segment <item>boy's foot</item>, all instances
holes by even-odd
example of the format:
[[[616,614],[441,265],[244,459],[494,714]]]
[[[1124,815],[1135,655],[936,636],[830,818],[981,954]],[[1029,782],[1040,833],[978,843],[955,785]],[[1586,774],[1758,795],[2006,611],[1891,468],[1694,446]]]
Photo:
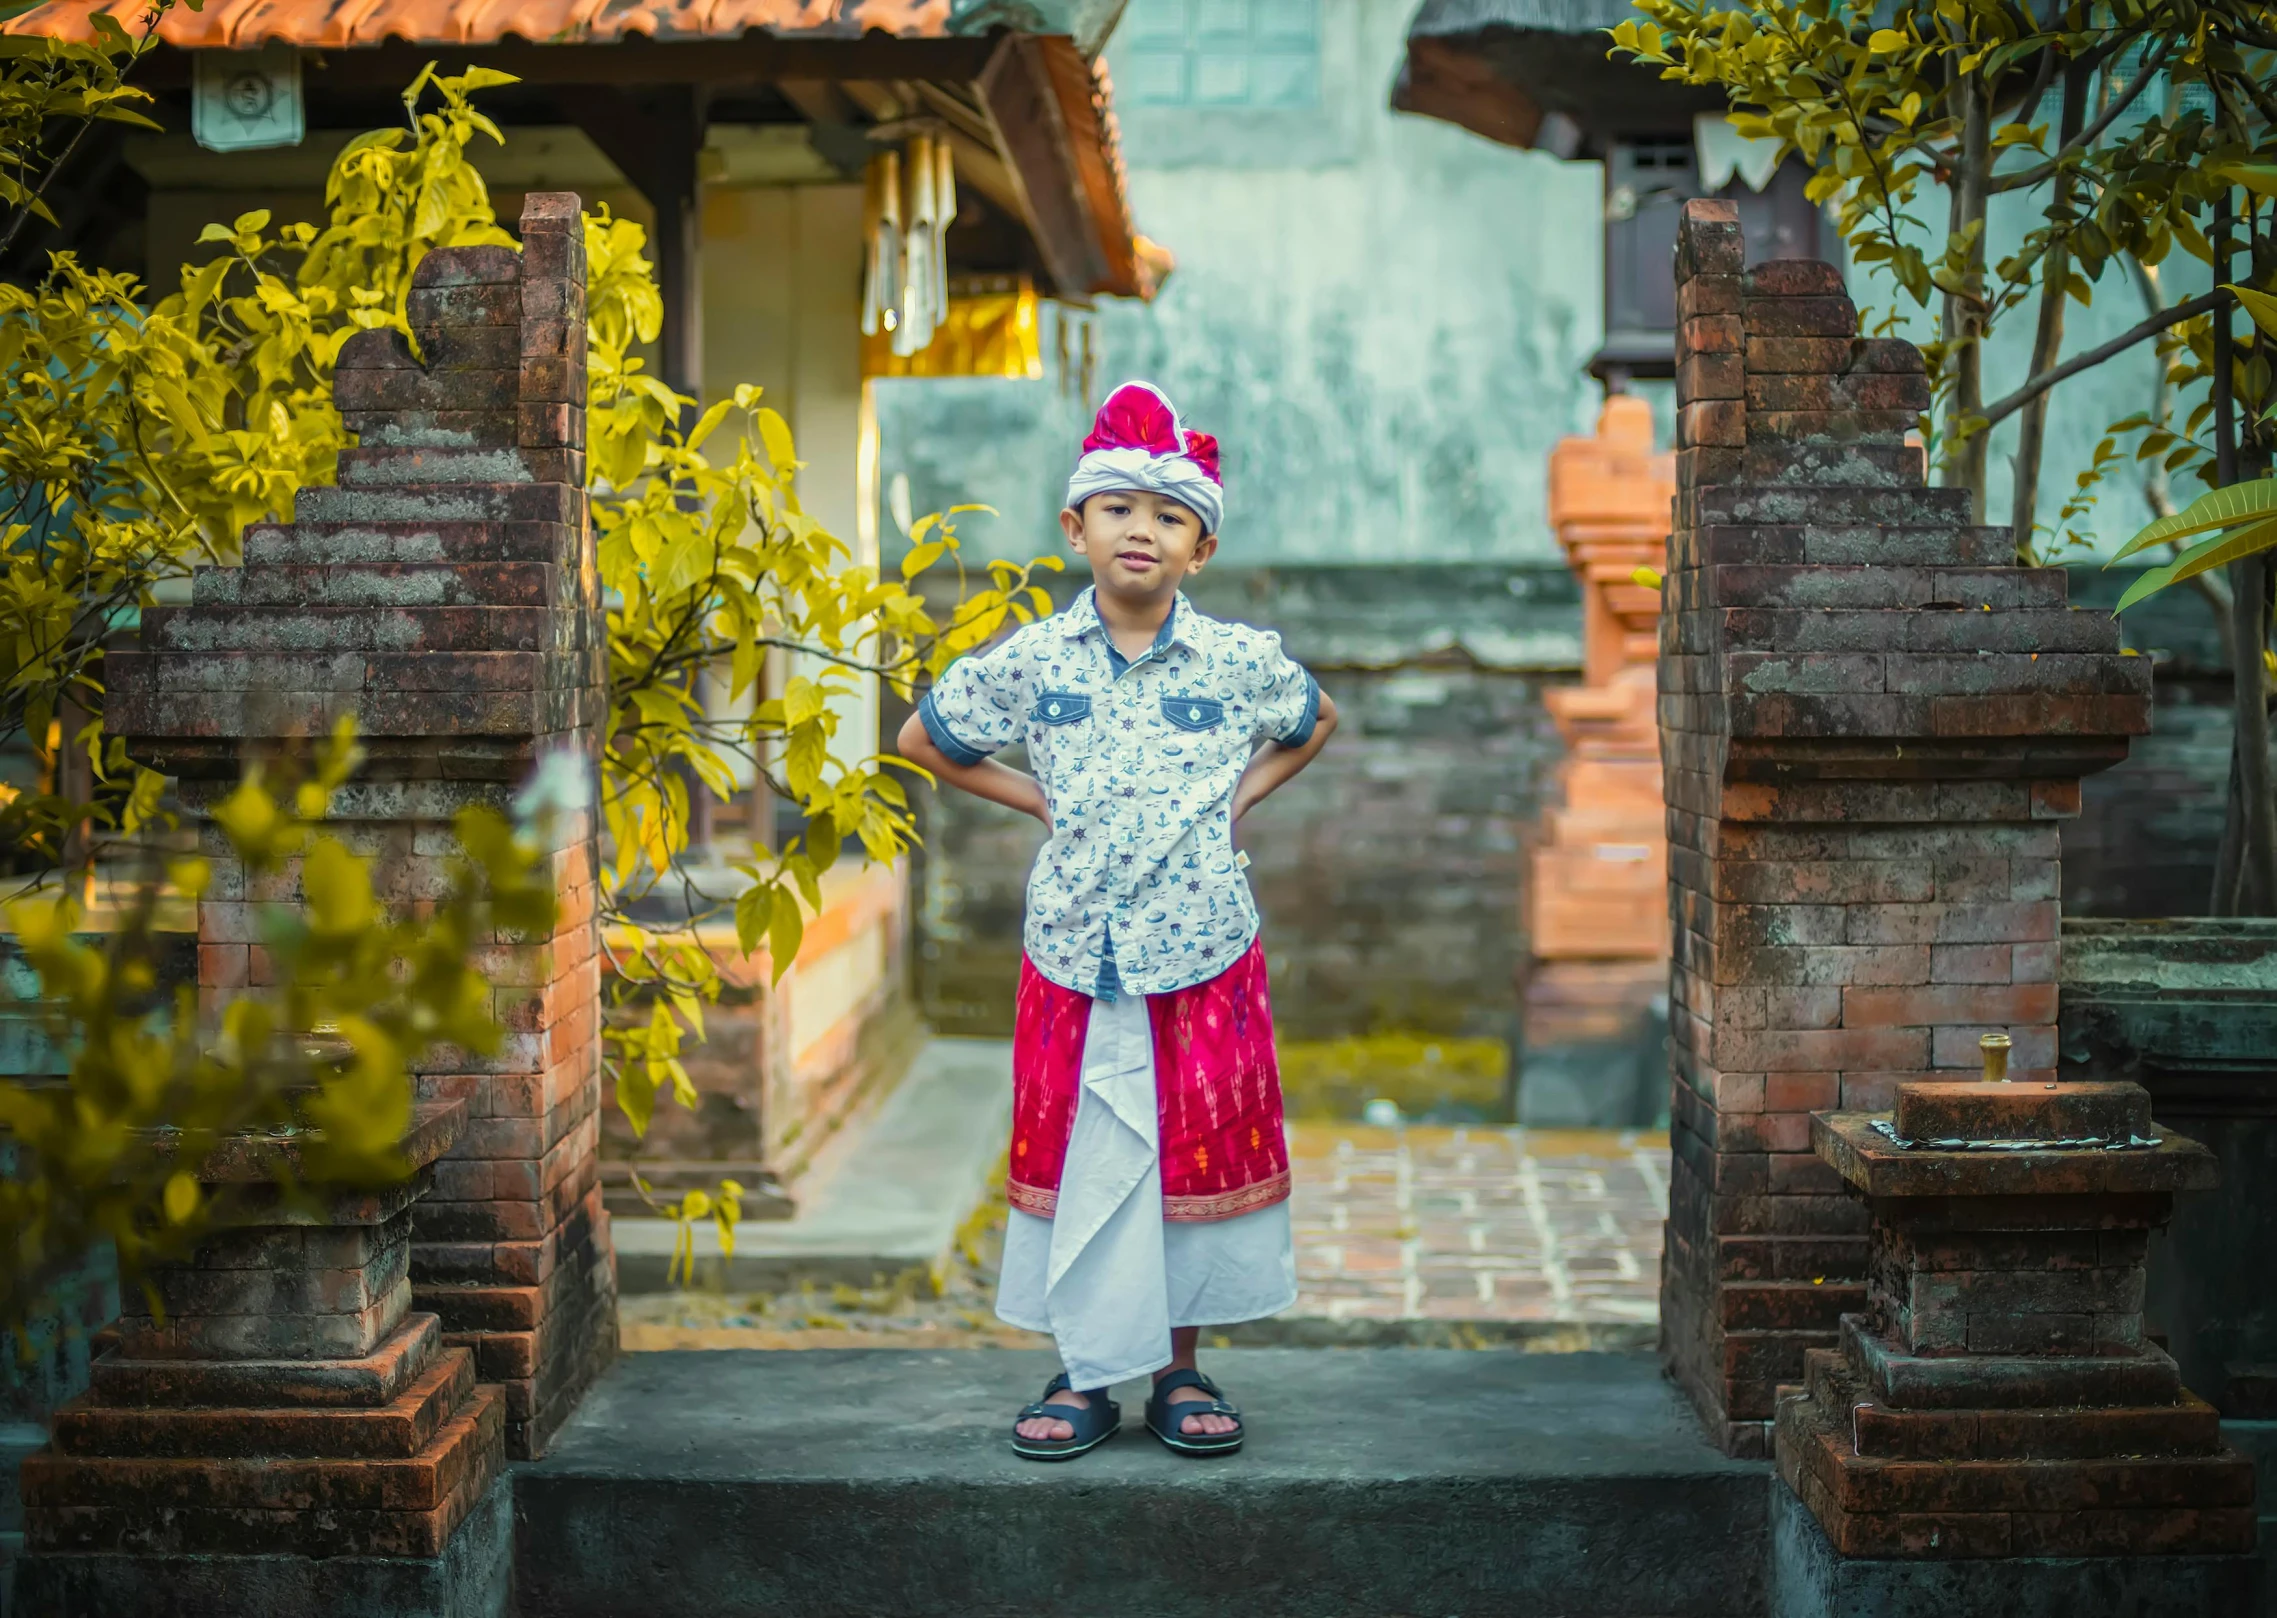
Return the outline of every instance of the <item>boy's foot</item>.
[[[1241,1424],[1237,1419],[1213,1412],[1182,1416],[1178,1426],[1179,1433],[1192,1436],[1220,1436],[1238,1431]],[[1183,1385],[1159,1395],[1163,1404],[1170,1406],[1189,1403],[1207,1407],[1218,1402],[1214,1394],[1199,1386]],[[1169,1367],[1155,1376],[1157,1383],[1169,1376],[1176,1367]]]
[[[1040,1401],[1021,1408],[1016,1416],[1011,1448],[1019,1458],[1038,1461],[1063,1461],[1081,1455],[1114,1437],[1120,1428],[1121,1408],[1100,1388],[1089,1393],[1071,1392],[1069,1379],[1064,1371],[1053,1378]]]
[[[1155,1436],[1176,1453],[1198,1456],[1229,1454],[1240,1450],[1245,1438],[1239,1410],[1225,1400],[1221,1390],[1197,1369],[1188,1365],[1169,1367],[1156,1377],[1154,1391],[1146,1410],[1146,1425]]]
[[[1017,1422],[1015,1430],[1019,1437],[1034,1441],[1067,1440],[1075,1437],[1075,1429],[1071,1421],[1038,1417]],[[1047,1397],[1043,1402],[1047,1406],[1063,1406],[1078,1410],[1089,1408],[1088,1396],[1068,1388],[1062,1388]]]

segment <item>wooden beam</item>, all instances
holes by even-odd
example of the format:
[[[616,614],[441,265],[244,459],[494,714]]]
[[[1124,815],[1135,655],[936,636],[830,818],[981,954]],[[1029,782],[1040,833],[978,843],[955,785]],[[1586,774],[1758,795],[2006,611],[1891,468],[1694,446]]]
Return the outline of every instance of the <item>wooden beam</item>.
[[[774,87],[809,123],[813,148],[845,178],[860,178],[869,156],[868,141],[863,131],[866,120],[862,110],[837,83],[825,80],[785,80]]]
[[[975,81],[981,103],[1027,203],[1024,212],[1053,286],[1052,290],[1063,298],[1085,299],[1109,283],[1109,265],[1100,250],[1098,231],[1071,147],[1073,136],[1036,38],[1014,35],[1001,38],[994,56]]]

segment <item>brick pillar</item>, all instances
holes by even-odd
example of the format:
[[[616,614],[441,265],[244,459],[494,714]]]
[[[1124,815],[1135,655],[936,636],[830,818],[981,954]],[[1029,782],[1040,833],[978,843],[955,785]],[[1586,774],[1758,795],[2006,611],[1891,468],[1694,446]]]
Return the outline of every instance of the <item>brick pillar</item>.
[[[523,250],[475,246],[431,252],[415,273],[408,309],[422,358],[394,332],[361,332],[341,350],[334,395],[360,446],[341,455],[338,486],[302,489],[294,523],[251,527],[242,568],[200,571],[191,605],[146,613],[143,652],[111,659],[119,727],[172,776],[193,815],[232,789],[244,762],[354,716],[369,762],[335,804],[335,830],[378,858],[386,896],[409,904],[434,891],[451,847],[451,817],[470,803],[506,808],[541,759],[558,757],[591,788],[605,703],[605,641],[584,491],[585,257],[577,197],[533,192],[521,218]],[[615,1346],[615,1283],[596,1160],[600,1082],[595,818],[587,807],[554,818],[552,864],[561,913],[552,939],[499,943],[486,960],[506,1041],[493,1059],[447,1055],[418,1076],[422,1099],[464,1099],[471,1117],[415,1215],[411,1273],[416,1307],[440,1316],[446,1342],[472,1348],[480,1377],[504,1387],[509,1452],[536,1457]],[[203,836],[217,876],[200,913],[200,983],[213,996],[260,978],[256,900],[293,897],[289,877],[272,892],[249,892],[210,825]]]
[[[2122,657],[2110,615],[2069,610],[2063,569],[2015,567],[2006,528],[1970,526],[1965,491],[1925,488],[1922,450],[1906,438],[1929,398],[1918,353],[1906,342],[1858,337],[1856,312],[1832,266],[1788,259],[1747,269],[1734,205],[1706,198],[1685,204],[1678,246],[1678,498],[1661,619],[1660,712],[1670,846],[1673,1179],[1663,1274],[1663,1357],[1730,1453],[1767,1455],[1775,1386],[1801,1376],[1805,1349],[1833,1346],[1839,1317],[1864,1303],[1866,1215],[1810,1146],[1813,1111],[1887,1109],[1900,1082],[1974,1070],[1981,1033],[2008,1033],[2018,1080],[2054,1078],[2060,818],[2077,813],[2080,777],[2118,761],[2149,720],[2148,661]]]
[[[2133,1083],[1906,1083],[1892,1112],[1822,1114],[1813,1121],[1816,1152],[1862,1199],[1870,1219],[1870,1279],[1865,1312],[1842,1317],[1840,1349],[1806,1353],[1806,1386],[1780,1398],[1775,1445],[1779,1472],[1839,1558],[1957,1562],[1997,1558],[2143,1558],[2127,1580],[2071,1562],[1987,1580],[1894,1568],[1883,1577],[1956,1618],[2011,1611],[2020,1576],[2035,1581],[2043,1610],[2059,1610],[2052,1588],[2078,1587],[2073,1611],[2245,1612],[2256,1575],[2253,1465],[2222,1445],[2216,1411],[2182,1387],[2174,1361],[2143,1334],[2147,1234],[2171,1216],[2176,1192],[2214,1184],[2213,1154],[2152,1122],[2149,1093]],[[1781,1612],[1878,1610],[1856,1568],[1830,1574],[1823,1549],[1810,1579],[1818,1600],[1780,1603]]]
[[[340,1194],[316,1206],[278,1200],[273,1221],[231,1229],[202,1243],[189,1261],[156,1268],[147,1279],[164,1317],[133,1292],[112,1346],[92,1365],[92,1389],[56,1412],[49,1447],[22,1463],[26,1548],[15,1595],[26,1613],[226,1612],[246,1618],[294,1618],[341,1603],[363,1611],[376,1591],[437,1618],[494,1618],[506,1593],[510,1563],[510,1501],[494,1484],[505,1469],[501,1390],[477,1385],[472,1353],[443,1345],[435,1317],[412,1309],[408,1267],[413,1205],[434,1180],[433,1162],[468,1122],[465,1102],[424,1102],[403,1147],[414,1177],[381,1191]],[[259,1136],[224,1143],[198,1172],[213,1187],[272,1181],[293,1145]]]

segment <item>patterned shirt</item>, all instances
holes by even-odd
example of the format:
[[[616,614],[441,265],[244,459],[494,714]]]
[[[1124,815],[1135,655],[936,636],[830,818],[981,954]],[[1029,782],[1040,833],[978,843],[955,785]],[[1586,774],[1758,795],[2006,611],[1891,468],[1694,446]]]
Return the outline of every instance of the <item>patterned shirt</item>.
[[[1236,785],[1260,740],[1301,747],[1314,731],[1319,704],[1318,682],[1282,652],[1278,634],[1204,616],[1180,594],[1152,647],[1134,661],[1118,652],[1087,589],[1066,611],[1023,628],[995,647],[952,664],[918,708],[929,737],[952,762],[971,765],[1020,740],[1051,809],[1052,833],[1029,877],[1024,944],[1037,970],[1061,986],[1110,1000],[1120,991],[1161,995],[1209,980],[1235,963],[1257,934],[1257,911],[1233,846],[1231,808]]]

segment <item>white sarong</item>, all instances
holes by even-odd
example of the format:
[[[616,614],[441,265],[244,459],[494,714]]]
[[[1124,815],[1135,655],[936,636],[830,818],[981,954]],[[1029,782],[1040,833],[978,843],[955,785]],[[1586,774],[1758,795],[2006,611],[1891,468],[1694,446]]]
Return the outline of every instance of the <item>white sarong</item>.
[[[1053,1334],[1073,1388],[1088,1391],[1150,1374],[1170,1363],[1172,1327],[1232,1324],[1275,1314],[1294,1303],[1297,1292],[1288,1202],[1216,1222],[1168,1222],[1163,1218],[1151,1025],[1144,996],[1125,994],[1110,1002],[1094,1000],[1087,1028],[1078,1100],[1053,1219],[1010,1210],[1003,1251],[997,1312],[1010,1325]]]

